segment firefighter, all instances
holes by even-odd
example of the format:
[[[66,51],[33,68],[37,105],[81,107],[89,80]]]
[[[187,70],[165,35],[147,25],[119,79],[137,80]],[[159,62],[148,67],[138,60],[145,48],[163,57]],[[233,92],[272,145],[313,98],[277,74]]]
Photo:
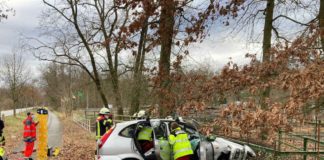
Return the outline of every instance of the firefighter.
[[[3,134],[4,124],[3,120],[1,118],[0,121],[0,146],[4,146],[5,144],[5,138]]]
[[[3,120],[1,118],[0,120],[0,160],[6,159],[5,158],[5,148],[4,150],[5,142],[5,138],[3,134],[4,124]]]
[[[36,127],[38,123],[34,121],[34,117],[33,113],[29,112],[27,114],[27,118],[23,121],[24,127],[24,132],[23,136],[25,144],[25,148],[24,153],[25,159],[32,159],[30,158],[33,152],[34,144],[34,143],[36,140]]]
[[[111,120],[112,116],[108,108],[103,107],[99,112],[99,115],[96,120],[96,140],[100,139],[101,137],[102,136],[110,129],[113,124],[112,119]]]
[[[171,129],[172,129],[171,133],[173,133],[169,135],[169,142],[172,147],[174,160],[190,160],[192,155],[193,155],[193,151],[189,140],[188,137],[187,133],[182,130],[181,129],[179,125],[175,122],[172,122],[171,125]]]
[[[145,153],[154,147],[153,139],[152,138],[153,130],[149,123],[150,122],[145,122],[139,126],[140,128],[139,132],[138,133],[137,139],[140,145],[143,152],[144,153]],[[144,110],[142,110],[137,113],[137,119],[145,119],[146,114]]]

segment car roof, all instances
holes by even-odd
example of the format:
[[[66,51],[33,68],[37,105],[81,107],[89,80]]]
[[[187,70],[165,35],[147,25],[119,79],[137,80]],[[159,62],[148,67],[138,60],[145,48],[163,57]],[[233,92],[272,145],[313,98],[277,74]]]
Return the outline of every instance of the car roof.
[[[118,126],[127,126],[138,123],[139,122],[144,122],[147,120],[145,119],[141,119],[139,120],[134,120],[121,122],[116,124]],[[170,122],[175,122],[175,120],[171,119],[150,119],[150,121],[155,121]],[[196,127],[195,127],[189,123],[187,122],[180,122],[180,124],[186,125],[188,127],[193,128],[191,129],[196,129]]]
[[[144,122],[147,120],[145,119],[139,119],[141,120],[136,120],[126,121],[118,123],[116,124],[125,125],[129,125],[140,122]],[[150,121],[159,121],[170,122],[174,122],[174,120],[166,119],[150,119]]]

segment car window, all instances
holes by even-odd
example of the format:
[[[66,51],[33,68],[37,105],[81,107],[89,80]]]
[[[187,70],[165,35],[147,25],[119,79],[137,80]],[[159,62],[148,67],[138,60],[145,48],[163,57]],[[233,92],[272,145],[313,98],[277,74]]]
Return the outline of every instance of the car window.
[[[129,138],[132,138],[135,132],[136,124],[131,124],[133,125],[130,125],[124,128],[119,134],[121,136]]]
[[[167,138],[167,134],[165,124],[162,123],[162,124],[153,128],[154,130],[156,140],[157,139],[163,138]]]

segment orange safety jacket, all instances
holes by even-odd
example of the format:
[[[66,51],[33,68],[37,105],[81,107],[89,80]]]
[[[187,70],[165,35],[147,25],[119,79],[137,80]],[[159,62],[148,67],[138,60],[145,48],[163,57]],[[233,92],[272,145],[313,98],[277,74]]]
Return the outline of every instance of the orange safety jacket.
[[[36,127],[37,125],[33,120],[31,116],[28,116],[23,122],[24,126],[24,130],[23,137],[25,142],[32,142],[36,140]]]

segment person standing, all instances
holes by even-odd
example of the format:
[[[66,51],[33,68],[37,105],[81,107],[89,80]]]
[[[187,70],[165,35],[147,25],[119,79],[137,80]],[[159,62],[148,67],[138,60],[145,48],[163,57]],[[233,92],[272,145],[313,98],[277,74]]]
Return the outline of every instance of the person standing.
[[[0,146],[4,146],[5,144],[5,138],[3,134],[3,130],[5,126],[4,127],[4,122],[1,118],[0,121]]]
[[[113,119],[109,118],[110,114],[110,112],[108,108],[103,107],[99,112],[99,115],[96,120],[96,140],[100,139],[101,137],[102,136],[110,129],[113,124],[112,120]]]
[[[36,127],[38,123],[34,121],[34,117],[33,113],[29,112],[27,114],[27,118],[23,121],[24,127],[23,139],[25,143],[25,148],[24,153],[25,159],[32,159],[30,158],[33,152],[34,144],[34,143],[36,140]]]
[[[181,129],[179,125],[175,122],[172,122],[171,125],[171,133],[173,133],[169,135],[169,142],[173,149],[173,152],[174,160],[190,160],[192,155],[193,155],[193,151],[189,140],[188,137],[187,133],[182,130]]]
[[[4,150],[5,142],[5,138],[3,134],[4,124],[3,120],[1,118],[0,121],[0,160],[6,159],[4,158],[5,154],[5,148]]]

